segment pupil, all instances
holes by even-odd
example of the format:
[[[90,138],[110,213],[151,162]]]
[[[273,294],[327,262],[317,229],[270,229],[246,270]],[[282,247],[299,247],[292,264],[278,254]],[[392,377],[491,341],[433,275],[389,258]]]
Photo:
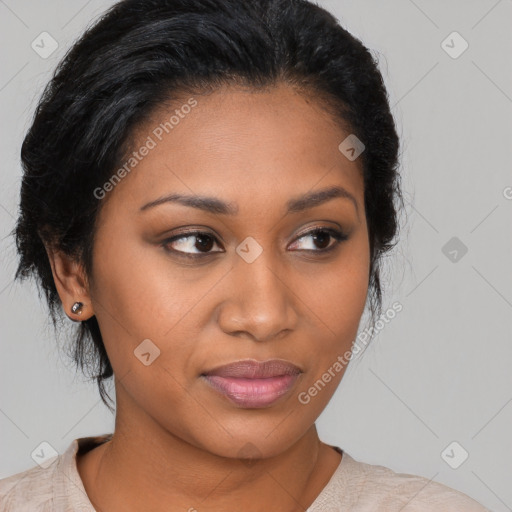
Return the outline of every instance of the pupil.
[[[324,231],[322,231],[313,235],[315,242],[318,242],[320,238],[320,241],[321,249],[327,247],[329,244],[330,234]],[[322,239],[327,243],[322,244]]]
[[[210,250],[212,248],[213,244],[212,238],[209,236],[203,236],[200,235],[196,236],[198,242],[199,243],[195,244],[200,246],[199,249],[203,249],[206,251]],[[207,242],[209,241],[210,243]]]

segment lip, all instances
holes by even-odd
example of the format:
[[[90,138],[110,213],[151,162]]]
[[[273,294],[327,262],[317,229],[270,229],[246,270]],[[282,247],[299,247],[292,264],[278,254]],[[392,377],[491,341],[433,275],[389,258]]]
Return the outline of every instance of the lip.
[[[288,393],[294,385],[302,370],[292,363],[281,359],[274,359],[266,361],[243,360],[217,367],[202,374],[201,377],[215,390],[226,397],[237,406],[244,408],[261,408],[269,406]]]

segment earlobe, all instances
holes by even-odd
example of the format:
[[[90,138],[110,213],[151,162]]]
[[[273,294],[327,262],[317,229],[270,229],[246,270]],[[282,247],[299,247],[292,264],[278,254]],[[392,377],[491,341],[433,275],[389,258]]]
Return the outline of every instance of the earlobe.
[[[84,305],[82,302],[75,302],[71,308],[71,312],[74,314],[81,315],[82,313],[82,309]],[[79,321],[81,320],[77,320],[68,316],[72,321]]]
[[[52,271],[54,282],[66,315],[73,321],[77,322],[85,320],[94,315],[82,267],[77,263],[75,259],[61,251],[52,249],[45,245],[46,250]],[[86,309],[90,310],[86,319],[82,317]]]

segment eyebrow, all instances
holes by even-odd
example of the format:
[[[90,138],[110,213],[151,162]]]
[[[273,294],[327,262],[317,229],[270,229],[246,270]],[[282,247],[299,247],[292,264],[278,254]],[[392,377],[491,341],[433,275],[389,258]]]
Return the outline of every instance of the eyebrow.
[[[142,206],[139,211],[144,211],[162,204],[171,202],[202,210],[209,213],[221,215],[236,215],[239,210],[237,203],[226,202],[217,198],[197,195],[185,195],[176,193],[161,197]],[[350,200],[354,204],[357,214],[359,215],[358,203],[353,195],[344,188],[339,186],[333,186],[316,191],[309,192],[301,196],[291,199],[287,202],[286,209],[287,213],[298,213],[325,203],[336,198],[342,198]]]

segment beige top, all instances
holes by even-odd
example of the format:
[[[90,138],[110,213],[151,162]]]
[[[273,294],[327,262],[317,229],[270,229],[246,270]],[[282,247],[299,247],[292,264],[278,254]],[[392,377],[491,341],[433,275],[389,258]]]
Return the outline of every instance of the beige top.
[[[387,512],[439,512],[491,512],[466,495],[441,484],[419,476],[397,473],[383,466],[372,465],[357,461],[341,449],[334,447],[343,455],[340,463],[330,480],[310,507],[304,512],[368,512],[372,511]],[[79,438],[74,440],[63,454],[56,456],[52,462],[48,461],[25,471],[0,480],[0,511],[5,512],[96,512],[88,498],[76,466],[76,454],[88,451],[97,445],[110,440],[112,433],[99,436]]]

